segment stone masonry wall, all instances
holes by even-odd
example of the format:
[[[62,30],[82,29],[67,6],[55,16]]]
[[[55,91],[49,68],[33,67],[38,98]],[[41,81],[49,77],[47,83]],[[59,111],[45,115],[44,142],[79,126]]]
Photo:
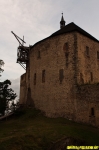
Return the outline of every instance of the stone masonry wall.
[[[99,60],[97,57],[97,50],[99,53],[99,43],[90,39],[79,33],[75,32],[71,32],[46,39],[34,45],[31,50],[29,54],[29,60],[27,66],[26,73],[21,76],[20,99],[20,103],[31,105],[33,104],[37,109],[44,111],[46,116],[51,117],[65,117],[74,121],[87,123],[95,126],[99,126],[99,95],[98,91],[99,87]]]
[[[21,74],[20,81],[20,104],[26,104],[26,97],[27,93],[26,95],[27,88],[26,83],[26,74],[25,72],[22,76]]]
[[[97,60],[97,50],[99,53],[99,42],[93,41],[95,40],[89,39],[89,38],[85,36],[80,34],[81,33],[77,33],[77,39],[78,55],[78,61],[77,65],[78,71],[77,79],[79,84],[86,83],[91,83],[91,84],[99,82],[99,57]]]
[[[75,54],[75,31],[74,33],[70,33],[61,35],[54,37],[52,37],[41,42],[40,42],[33,47],[30,53],[30,82],[31,96],[33,99],[36,108],[37,108],[45,112],[47,116],[52,117],[57,117],[62,116],[70,119],[74,119],[75,117],[73,103],[74,105],[74,99],[73,101],[74,94],[75,74],[74,64]],[[42,73],[44,73],[44,78],[46,79],[42,79]],[[64,48],[67,44],[68,50]],[[43,83],[42,80],[46,80]]]
[[[76,121],[79,122],[83,122],[89,124],[93,124],[91,125],[98,126],[99,128],[99,84],[87,84],[85,85],[77,85],[76,98],[75,102],[76,104],[76,112],[75,110],[76,117]]]
[[[99,53],[99,43],[79,33],[77,33],[77,50],[76,67],[76,74],[77,84],[78,86],[75,85],[75,92],[76,96],[74,97],[74,105],[75,109],[76,121],[81,122],[83,122],[97,126],[99,126],[99,90],[99,84],[98,86],[99,80],[99,59],[97,59],[97,50]],[[94,115],[91,114],[91,111],[94,111]],[[76,97],[76,100],[75,98]]]

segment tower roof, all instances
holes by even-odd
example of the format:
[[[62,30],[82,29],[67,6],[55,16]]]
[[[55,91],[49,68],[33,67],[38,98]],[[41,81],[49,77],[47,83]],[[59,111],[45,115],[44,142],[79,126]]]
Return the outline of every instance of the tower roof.
[[[94,40],[99,42],[99,41],[87,32],[72,22],[68,24],[63,28],[57,31],[51,35],[51,37],[55,36],[66,33],[76,31]]]
[[[76,31],[82,34],[82,35],[86,35],[84,36],[88,37],[93,40],[99,43],[99,40],[98,40],[90,34],[78,26],[72,22],[68,24],[63,28],[57,31],[50,36],[34,44],[33,46],[51,37],[57,36],[63,34],[72,32]]]
[[[62,14],[61,21],[65,21],[63,16],[63,12]]]
[[[65,21],[63,16],[63,12],[62,15],[60,23],[60,29],[64,27],[65,27]]]

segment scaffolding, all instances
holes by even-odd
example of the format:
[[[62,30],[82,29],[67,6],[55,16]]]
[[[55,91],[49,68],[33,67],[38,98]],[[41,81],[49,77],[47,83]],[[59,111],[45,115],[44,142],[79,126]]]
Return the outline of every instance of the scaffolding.
[[[30,47],[23,46],[25,45],[23,44],[27,42],[24,41],[24,37],[23,35],[23,39],[22,39],[16,35],[12,30],[11,32],[15,37],[19,43],[19,45],[17,49],[17,63],[19,63],[26,71],[26,65],[28,61],[28,55]]]

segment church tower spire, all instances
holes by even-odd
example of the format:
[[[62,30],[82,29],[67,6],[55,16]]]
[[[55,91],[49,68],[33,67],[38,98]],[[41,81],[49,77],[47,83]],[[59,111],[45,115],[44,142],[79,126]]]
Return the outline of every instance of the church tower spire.
[[[63,12],[62,15],[60,23],[60,29],[62,29],[65,25],[65,21],[63,16]]]

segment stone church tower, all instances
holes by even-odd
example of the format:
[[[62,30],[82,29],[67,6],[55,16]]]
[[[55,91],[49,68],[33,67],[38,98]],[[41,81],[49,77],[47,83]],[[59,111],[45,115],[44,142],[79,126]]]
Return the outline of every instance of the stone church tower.
[[[29,47],[28,58],[26,69],[26,73],[21,76],[20,87],[20,104],[29,105],[34,105],[38,109],[44,112],[46,116],[51,117],[64,117],[77,122],[82,122],[96,126],[99,126],[99,41],[91,35],[81,28],[74,23],[70,23],[65,26],[65,22],[62,13],[62,17],[60,23],[60,30],[57,31],[50,36],[34,44],[33,46]]]

